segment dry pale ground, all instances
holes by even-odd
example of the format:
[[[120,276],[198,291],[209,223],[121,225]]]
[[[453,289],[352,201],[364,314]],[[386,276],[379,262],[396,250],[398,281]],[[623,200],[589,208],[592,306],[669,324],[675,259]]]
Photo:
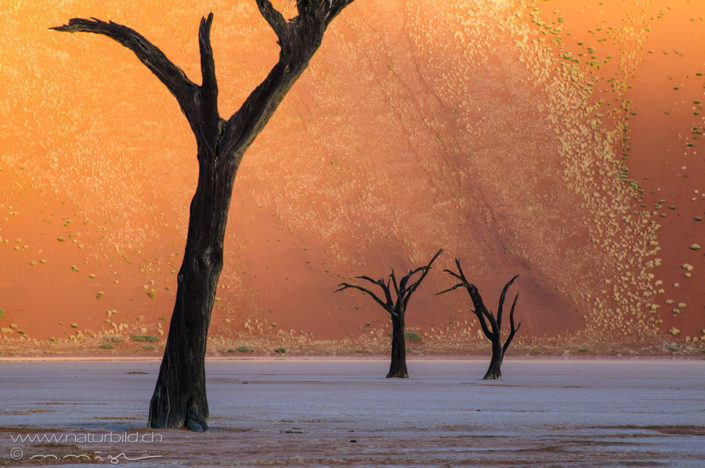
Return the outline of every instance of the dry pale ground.
[[[171,430],[154,431],[145,428],[147,408],[159,363],[152,360],[113,361],[2,362],[0,376],[4,407],[0,415],[0,465],[101,462],[139,465],[317,465],[408,466],[412,465],[675,466],[702,466],[705,455],[705,363],[700,360],[513,360],[505,363],[503,381],[487,382],[480,380],[487,362],[479,360],[410,360],[410,380],[384,380],[387,360],[214,360],[208,362],[208,386],[211,409],[211,430],[206,433]],[[53,442],[27,438],[54,437]]]

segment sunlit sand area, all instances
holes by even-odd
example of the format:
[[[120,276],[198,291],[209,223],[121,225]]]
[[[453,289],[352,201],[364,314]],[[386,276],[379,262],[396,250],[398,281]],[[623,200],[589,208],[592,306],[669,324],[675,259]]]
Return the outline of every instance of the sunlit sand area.
[[[409,362],[410,380],[384,379],[389,362],[336,360],[209,361],[207,365],[211,428],[206,434],[180,430],[153,430],[146,427],[147,408],[158,368],[157,361],[83,362],[2,362],[0,381],[4,402],[0,417],[0,463],[9,465],[55,462],[52,455],[68,462],[117,462],[150,465],[353,465],[394,466],[457,464],[508,466],[527,465],[577,466],[701,466],[705,457],[705,362],[689,360],[547,360],[507,360],[502,381],[481,381],[487,362],[479,360],[414,360]],[[42,441],[37,437],[54,437],[54,442]]]

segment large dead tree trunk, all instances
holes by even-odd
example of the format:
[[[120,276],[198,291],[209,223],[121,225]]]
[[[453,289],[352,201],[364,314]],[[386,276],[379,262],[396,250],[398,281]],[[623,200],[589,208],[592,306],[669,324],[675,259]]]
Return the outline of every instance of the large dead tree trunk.
[[[219,277],[223,264],[223,247],[228,212],[235,176],[245,151],[264,127],[286,94],[304,70],[321,43],[325,30],[335,16],[354,0],[296,0],[298,16],[287,21],[269,0],[255,0],[261,13],[276,34],[280,48],[279,60],[262,83],[251,93],[239,110],[226,120],[220,117],[217,104],[218,88],[210,40],[210,32],[213,15],[202,19],[198,33],[202,80],[200,85],[195,84],[156,47],[135,31],[120,24],[92,19],[73,18],[68,24],[53,28],[58,31],[95,33],[110,37],[131,50],[165,85],[176,98],[196,138],[199,167],[198,183],[191,205],[187,240],[182,265],[177,278],[177,295],[164,354],[149,413],[149,426],[157,428],[168,427],[186,427],[192,430],[206,430],[209,413],[205,385],[205,357],[208,329]]]
[[[386,377],[389,378],[393,377],[404,378],[408,378],[408,374],[406,362],[406,349],[405,330],[404,315],[403,313],[397,316],[391,315],[392,327],[392,334],[391,357],[389,372]]]
[[[466,289],[474,305],[474,313],[478,318],[482,330],[487,339],[491,342],[492,347],[491,362],[483,379],[501,379],[501,366],[506,352],[521,324],[515,326],[514,315],[518,294],[515,297],[510,310],[510,334],[502,345],[501,332],[503,309],[506,292],[519,275],[515,276],[505,284],[500,296],[496,318],[485,306],[476,285],[468,282],[460,265],[460,260],[455,260],[458,271],[443,270],[461,282],[452,287],[436,294],[443,294],[461,287]]]
[[[406,361],[405,324],[405,315],[407,306],[411,296],[418,288],[430,270],[433,263],[444,250],[440,249],[433,257],[427,265],[412,270],[398,282],[393,268],[386,282],[382,279],[375,280],[367,276],[356,277],[379,286],[384,294],[384,300],[368,289],[359,285],[342,282],[336,292],[350,288],[359,290],[369,295],[390,314],[392,323],[391,362],[387,378],[408,378]],[[410,284],[410,280],[420,272],[420,276]],[[390,284],[393,288],[396,298],[392,299]]]

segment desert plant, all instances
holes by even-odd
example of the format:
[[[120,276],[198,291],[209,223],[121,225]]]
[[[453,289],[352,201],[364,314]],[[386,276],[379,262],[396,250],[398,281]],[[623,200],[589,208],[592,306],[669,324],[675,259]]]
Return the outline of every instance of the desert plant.
[[[422,339],[421,335],[416,332],[411,331],[407,331],[404,333],[406,341],[414,342],[418,342],[422,341]]]
[[[129,338],[133,341],[140,342],[156,342],[160,341],[159,337],[152,335],[133,335]]]

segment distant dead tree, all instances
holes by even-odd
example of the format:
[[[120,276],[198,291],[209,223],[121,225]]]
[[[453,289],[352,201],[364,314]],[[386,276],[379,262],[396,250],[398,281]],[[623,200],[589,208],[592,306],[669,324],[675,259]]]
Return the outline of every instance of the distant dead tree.
[[[383,300],[373,292],[366,288],[358,285],[343,282],[339,284],[338,292],[348,289],[357,289],[370,296],[390,314],[393,328],[392,334],[391,361],[389,372],[386,377],[408,378],[406,361],[405,324],[405,314],[411,295],[415,292],[430,270],[433,263],[444,250],[440,249],[433,257],[427,265],[412,270],[398,282],[393,268],[386,282],[382,279],[375,280],[367,276],[358,276],[358,278],[379,286],[384,294]],[[395,298],[393,298],[390,288],[390,283],[394,290]],[[411,282],[416,275],[416,279]]]
[[[136,31],[120,24],[93,19],[73,18],[65,25],[52,28],[57,31],[94,33],[107,36],[133,51],[140,60],[174,95],[195,136],[199,168],[197,188],[191,203],[187,239],[182,265],[177,277],[177,293],[164,354],[149,411],[149,426],[157,428],[185,427],[195,431],[206,430],[209,413],[206,393],[204,361],[209,323],[223,261],[223,247],[228,212],[236,173],[245,152],[269,120],[286,94],[306,68],[319,46],[330,23],[352,0],[296,0],[297,16],[288,20],[267,0],[255,0],[261,14],[277,36],[280,52],[278,61],[261,84],[255,88],[239,109],[225,121],[218,112],[218,88],[210,39],[212,13],[201,20],[198,37],[202,81],[200,85],[193,82],[154,45]]]
[[[466,289],[474,305],[474,312],[480,323],[483,333],[492,344],[492,353],[490,365],[483,379],[501,379],[501,366],[506,352],[521,324],[520,322],[515,328],[514,313],[518,297],[517,293],[512,304],[509,315],[510,323],[510,333],[503,345],[501,341],[501,331],[504,301],[507,290],[519,275],[515,276],[505,284],[500,297],[496,317],[485,307],[481,296],[476,286],[467,280],[461,267],[459,259],[455,258],[457,273],[447,269],[443,270],[461,282],[448,289],[437,293],[438,296],[462,287]]]

